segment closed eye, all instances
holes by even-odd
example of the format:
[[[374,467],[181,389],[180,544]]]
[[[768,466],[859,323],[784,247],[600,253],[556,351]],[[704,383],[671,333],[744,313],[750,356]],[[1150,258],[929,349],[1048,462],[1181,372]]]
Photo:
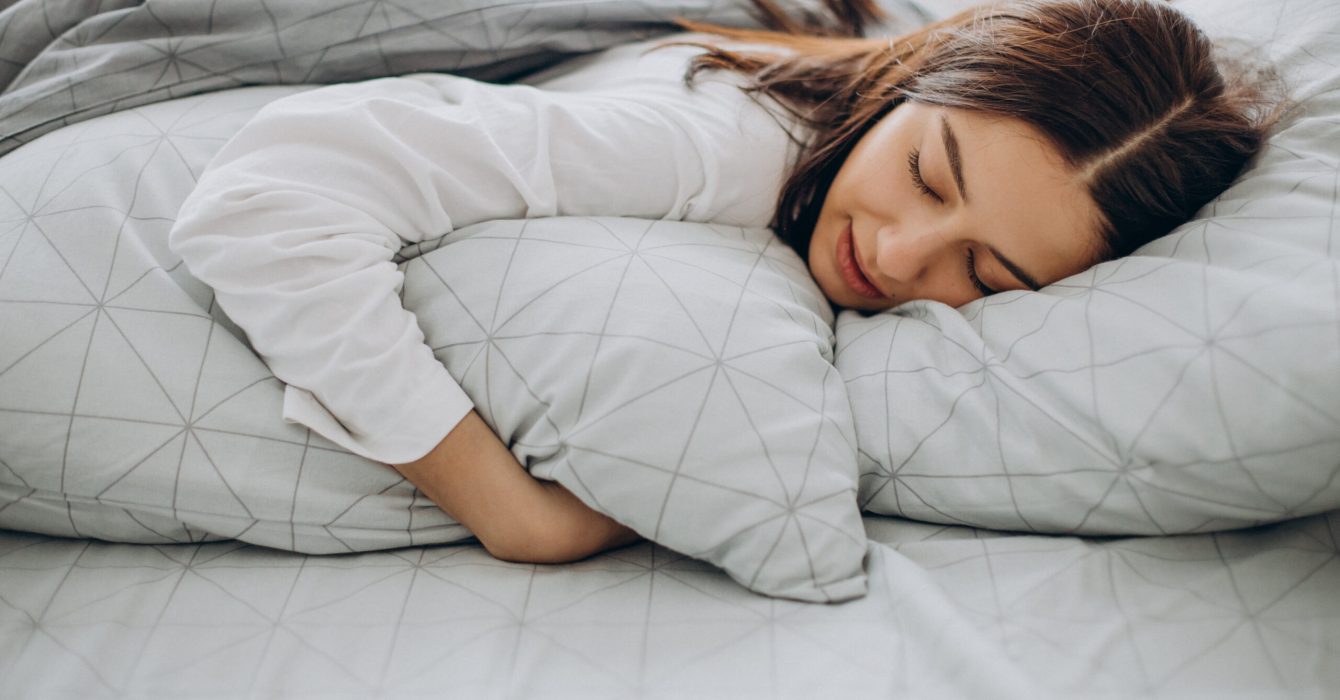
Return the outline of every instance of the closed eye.
[[[989,296],[997,292],[989,287],[984,283],[977,274],[975,256],[973,250],[969,249],[966,254],[966,263],[969,279],[977,290],[984,296]]]
[[[908,158],[908,166],[910,174],[914,184],[923,194],[932,198],[939,202],[943,203],[945,201],[937,193],[926,184],[922,176],[920,166],[920,154],[919,149],[913,148],[910,152]]]

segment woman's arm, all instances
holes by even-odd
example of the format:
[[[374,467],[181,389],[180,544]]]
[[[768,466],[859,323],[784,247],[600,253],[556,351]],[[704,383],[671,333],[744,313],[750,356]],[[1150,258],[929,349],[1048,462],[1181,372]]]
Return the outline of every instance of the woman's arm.
[[[405,278],[393,259],[402,246],[445,235],[461,226],[490,219],[569,215],[621,215],[766,225],[779,186],[789,141],[773,119],[732,84],[706,82],[690,93],[681,82],[686,55],[648,54],[660,66],[635,70],[600,91],[545,91],[523,86],[497,86],[432,74],[326,87],[279,100],[264,108],[219,151],[180,210],[168,244],[198,279],[213,288],[218,303],[285,387],[283,416],[372,461],[394,465],[501,558],[556,561],[581,557],[634,538],[557,486],[532,480],[476,415],[468,421],[473,403],[426,344],[416,319],[400,302]],[[482,316],[473,332],[492,334],[494,319]]]
[[[468,528],[494,557],[511,562],[558,563],[582,559],[604,550],[631,544],[639,539],[638,534],[593,510],[557,483],[540,481],[530,476],[477,413],[471,410],[430,453],[412,462],[393,466],[451,516]]]
[[[400,303],[404,277],[392,259],[403,246],[442,236],[459,227],[484,220],[563,215],[605,215],[707,219],[725,223],[741,215],[760,226],[767,222],[788,144],[778,128],[733,85],[717,84],[690,94],[679,83],[683,57],[665,81],[647,80],[616,92],[552,92],[521,86],[486,85],[462,78],[430,74],[325,87],[281,99],[265,107],[218,152],[183,205],[168,241],[196,278],[213,288],[218,302],[285,387],[284,419],[302,424],[357,455],[392,465],[421,458],[473,405],[428,347],[414,316]],[[491,326],[461,331],[489,335]]]

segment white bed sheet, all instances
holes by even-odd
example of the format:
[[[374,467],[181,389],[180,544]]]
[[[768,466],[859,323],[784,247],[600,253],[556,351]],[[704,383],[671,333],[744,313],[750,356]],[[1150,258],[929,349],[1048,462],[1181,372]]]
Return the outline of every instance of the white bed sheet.
[[[305,556],[233,542],[165,545],[124,545],[0,531],[0,698],[409,697],[532,698],[1105,697],[1336,697],[1340,690],[1340,515],[1333,512],[1267,528],[1183,537],[1092,539],[1014,535],[869,517],[871,594],[841,606],[793,603],[753,595],[711,567],[647,543],[564,567],[499,563],[475,545],[451,545],[352,555]]]

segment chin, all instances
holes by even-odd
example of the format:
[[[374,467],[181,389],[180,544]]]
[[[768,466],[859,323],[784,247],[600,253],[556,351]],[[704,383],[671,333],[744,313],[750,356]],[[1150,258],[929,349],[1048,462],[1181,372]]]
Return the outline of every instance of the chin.
[[[839,282],[833,283],[838,286],[836,292],[817,279],[820,289],[831,304],[839,308],[863,311],[881,311],[896,305],[890,300],[879,300],[867,298],[854,293]]]

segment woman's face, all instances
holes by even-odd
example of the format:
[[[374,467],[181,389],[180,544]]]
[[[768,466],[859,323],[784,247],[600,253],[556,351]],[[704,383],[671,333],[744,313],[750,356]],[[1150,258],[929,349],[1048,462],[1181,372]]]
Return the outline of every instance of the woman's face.
[[[881,310],[915,299],[931,299],[956,307],[993,292],[1037,288],[1079,272],[1097,261],[1099,211],[1079,180],[1041,135],[1021,121],[908,101],[895,108],[860,140],[838,172],[823,203],[808,252],[810,271],[827,297],[840,307]]]

